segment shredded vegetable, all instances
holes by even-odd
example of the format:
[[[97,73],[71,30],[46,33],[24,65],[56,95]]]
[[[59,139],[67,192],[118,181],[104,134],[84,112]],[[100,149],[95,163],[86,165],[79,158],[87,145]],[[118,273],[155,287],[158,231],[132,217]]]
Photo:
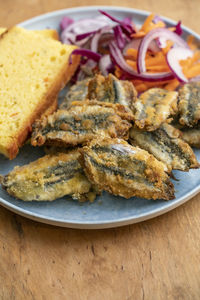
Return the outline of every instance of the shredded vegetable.
[[[143,92],[152,87],[160,87],[169,90],[175,90],[182,82],[195,81],[200,80],[200,51],[194,37],[189,35],[186,41],[181,37],[182,33],[181,20],[174,26],[168,27],[161,17],[153,14],[148,15],[141,27],[137,28],[133,21],[128,17],[120,20],[104,11],[100,11],[100,16],[93,19],[84,19],[76,21],[66,17],[62,18],[60,26],[61,30],[61,39],[64,43],[75,44],[80,48],[73,52],[73,55],[82,55],[81,64],[91,69],[91,72],[99,72],[106,76],[110,72],[114,73],[119,79],[131,80],[138,92]],[[80,79],[84,76],[82,66],[79,67],[82,76],[75,76]]]

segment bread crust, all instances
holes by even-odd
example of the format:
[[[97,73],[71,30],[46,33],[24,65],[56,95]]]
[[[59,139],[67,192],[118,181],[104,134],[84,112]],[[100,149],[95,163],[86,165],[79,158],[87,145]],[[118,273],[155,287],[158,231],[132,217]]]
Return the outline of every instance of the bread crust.
[[[24,143],[26,139],[30,133],[32,129],[32,125],[36,119],[40,118],[45,111],[53,104],[58,95],[60,91],[67,83],[71,78],[75,72],[80,61],[80,57],[75,54],[72,58],[72,64],[69,65],[67,61],[61,70],[57,77],[57,78],[42,99],[31,115],[27,116],[27,118],[23,125],[19,130],[17,135],[13,139],[11,143],[7,146],[5,150],[5,154],[9,159],[13,159],[18,155],[19,149]],[[0,42],[3,38],[3,37],[12,29],[8,29],[4,33],[0,35]]]

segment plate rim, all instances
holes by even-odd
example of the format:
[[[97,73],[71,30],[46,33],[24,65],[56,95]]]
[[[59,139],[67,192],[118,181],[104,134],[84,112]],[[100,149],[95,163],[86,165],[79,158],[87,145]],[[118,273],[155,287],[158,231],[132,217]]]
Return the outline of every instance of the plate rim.
[[[97,221],[80,221],[68,222],[64,220],[53,217],[48,217],[41,214],[36,213],[28,211],[27,210],[15,205],[0,197],[0,204],[11,211],[16,213],[24,217],[37,221],[48,224],[62,227],[66,227],[78,229],[102,229],[118,227],[132,224],[144,221],[166,213],[183,204],[192,198],[200,192],[200,184],[183,196],[178,199],[178,201],[173,202],[169,201],[165,207],[161,208],[155,208],[150,212],[141,213],[136,217],[125,217],[119,218],[115,221],[111,220]],[[76,7],[57,10],[39,15],[19,23],[17,26],[25,27],[36,22],[36,23],[54,16],[61,16],[66,13],[78,13],[92,11],[101,9],[103,10],[120,12],[137,14],[142,16],[146,16],[150,14],[150,12],[145,10],[136,9],[127,7],[113,6],[99,6],[96,5],[92,6],[80,6]],[[200,41],[200,35],[191,29],[184,25],[181,25],[183,29],[193,35]],[[161,16],[165,21],[175,25],[178,22],[166,17]]]

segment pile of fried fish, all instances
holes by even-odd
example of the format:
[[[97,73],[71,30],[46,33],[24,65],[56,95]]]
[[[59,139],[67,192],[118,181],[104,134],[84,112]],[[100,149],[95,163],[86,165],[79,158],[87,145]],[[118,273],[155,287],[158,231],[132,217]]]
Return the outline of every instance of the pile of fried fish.
[[[89,78],[72,85],[59,109],[51,115],[36,121],[33,127],[31,142],[32,146],[45,146],[48,152],[45,156],[23,167],[17,167],[1,179],[2,185],[11,196],[27,201],[50,201],[68,195],[80,201],[94,200],[97,194],[104,190],[112,194],[128,198],[135,196],[148,199],[160,199],[169,200],[175,198],[173,184],[170,180],[172,176],[172,170],[188,171],[192,168],[200,168],[191,146],[200,147],[200,82],[189,83],[181,86],[178,91],[169,91],[153,87],[139,96],[131,82],[123,80],[119,80],[111,74],[105,77],[97,74],[94,78]]]

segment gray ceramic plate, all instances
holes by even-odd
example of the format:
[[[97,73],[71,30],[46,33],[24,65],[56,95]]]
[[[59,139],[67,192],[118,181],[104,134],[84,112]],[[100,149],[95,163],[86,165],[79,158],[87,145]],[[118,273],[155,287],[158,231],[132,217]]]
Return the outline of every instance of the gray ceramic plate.
[[[94,203],[87,203],[81,204],[67,197],[51,202],[43,202],[39,203],[35,202],[27,203],[13,198],[6,194],[7,193],[0,188],[0,203],[7,208],[19,214],[29,218],[49,224],[74,228],[89,228],[91,229],[115,227],[138,222],[160,215],[182,204],[197,194],[200,190],[200,185],[199,181],[200,175],[200,170],[192,170],[188,173],[180,172],[174,172],[175,177],[179,179],[179,181],[174,182],[176,193],[176,198],[172,201],[152,201],[138,198],[126,199],[120,197],[116,197],[105,193],[98,197]],[[82,7],[63,10],[45,14],[19,24],[28,29],[35,29],[54,28],[58,29],[61,18],[65,15],[67,15],[75,19],[93,17],[97,16],[99,7]],[[0,155],[0,174],[5,174],[16,165],[22,165],[31,161],[43,155],[42,149],[31,148],[28,144],[22,148],[16,160],[9,161]],[[100,7],[104,10],[117,17],[122,18],[126,16],[132,17],[136,24],[141,24],[149,13],[128,8],[114,7]],[[183,26],[184,36],[188,34],[192,34],[200,41],[200,36]],[[169,26],[176,23],[166,18],[163,18]],[[200,152],[199,150],[195,153],[200,161]]]

